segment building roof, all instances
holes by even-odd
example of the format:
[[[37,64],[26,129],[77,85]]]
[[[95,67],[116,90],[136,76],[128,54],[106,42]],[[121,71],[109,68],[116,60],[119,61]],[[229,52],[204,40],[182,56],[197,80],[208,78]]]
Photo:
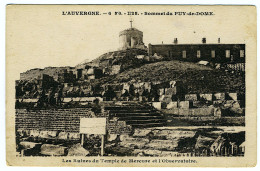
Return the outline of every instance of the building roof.
[[[132,27],[133,28],[129,28],[124,30],[120,32],[120,35],[123,34],[130,32],[138,32],[143,33],[143,32],[137,29]]]
[[[207,45],[244,45],[246,44],[236,43],[190,43],[184,44],[186,43],[182,44],[173,44],[175,43],[168,44],[164,44],[160,43],[162,44],[149,44],[152,46],[162,45],[165,46],[176,46],[191,45],[204,45],[202,46]]]
[[[141,31],[137,29],[132,27],[133,28],[129,28],[122,31],[131,31],[129,30],[133,31],[131,30],[139,31]]]

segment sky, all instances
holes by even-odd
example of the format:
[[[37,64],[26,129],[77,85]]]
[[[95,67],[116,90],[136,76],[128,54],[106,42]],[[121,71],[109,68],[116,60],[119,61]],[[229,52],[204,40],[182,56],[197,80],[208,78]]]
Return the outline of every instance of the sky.
[[[221,43],[245,43],[249,36],[254,36],[247,26],[255,20],[249,14],[249,9],[229,6],[223,7],[214,7],[204,6],[200,7],[192,6],[116,6],[114,5],[105,7],[99,6],[81,6],[77,5],[71,6],[51,6],[41,5],[35,6],[28,5],[24,6],[11,6],[7,7],[7,28],[6,32],[7,64],[10,63],[10,67],[15,70],[15,77],[19,78],[19,73],[24,72],[29,69],[36,68],[42,68],[50,66],[74,66],[86,60],[90,61],[107,52],[117,50],[119,46],[119,32],[130,27],[130,18],[133,18],[133,27],[143,31],[143,40],[145,45],[152,44],[159,44],[163,42],[165,44],[172,43],[174,38],[178,38],[178,43],[201,43],[201,38],[206,37],[208,43],[217,43],[218,38],[221,37]],[[182,12],[191,12],[211,11],[215,14],[212,16],[179,16],[175,15],[171,16],[161,16],[139,15],[144,12]],[[80,16],[62,15],[62,11],[98,11],[102,14],[104,12],[111,12],[113,15],[86,15]],[[125,15],[117,16],[113,14],[117,11],[124,13],[130,11],[137,11],[140,14],[134,16]]]

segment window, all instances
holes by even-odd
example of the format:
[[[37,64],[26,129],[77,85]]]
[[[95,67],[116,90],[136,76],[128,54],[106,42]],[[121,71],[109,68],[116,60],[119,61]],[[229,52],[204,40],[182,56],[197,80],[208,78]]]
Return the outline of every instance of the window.
[[[243,58],[245,57],[245,51],[244,50],[240,50],[240,57]]]
[[[215,50],[212,50],[211,53],[211,57],[214,58],[215,58]]]
[[[230,50],[226,50],[226,58],[230,58]]]
[[[200,50],[197,50],[197,58],[200,58],[201,57],[201,53]]]
[[[186,51],[182,51],[182,57],[185,58],[186,58]]]

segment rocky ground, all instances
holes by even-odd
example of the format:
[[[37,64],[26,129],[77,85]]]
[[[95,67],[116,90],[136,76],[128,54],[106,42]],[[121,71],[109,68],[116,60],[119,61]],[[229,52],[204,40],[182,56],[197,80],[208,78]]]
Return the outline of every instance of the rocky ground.
[[[138,68],[126,71],[121,73],[114,78],[111,79],[110,82],[126,82],[131,80],[152,81],[160,81],[165,82],[173,80],[177,81],[181,81],[188,86],[188,93],[197,93],[220,92],[244,92],[245,88],[245,75],[241,73],[237,72],[228,72],[221,69],[214,69],[208,66],[199,65],[195,63],[179,61],[163,61],[144,65]]]
[[[240,156],[244,154],[241,151],[241,145],[245,140],[245,133],[242,127],[221,127],[217,128],[203,127],[195,127],[191,128],[187,127],[164,127],[160,128],[147,128],[137,129],[130,135],[126,135],[108,134],[105,143],[105,156],[157,156],[161,157],[170,156],[174,157],[183,156],[208,156],[215,155]],[[95,156],[100,155],[100,137],[96,136],[88,136],[83,146],[80,144],[80,140],[68,141],[63,140],[45,139],[34,137],[24,137],[19,139],[17,150],[21,152],[26,156]],[[227,148],[226,154],[220,151],[218,154],[213,152],[218,150],[217,147],[221,149]],[[232,154],[230,148],[231,148],[230,144],[236,145],[231,147],[236,149],[236,151],[232,150]]]

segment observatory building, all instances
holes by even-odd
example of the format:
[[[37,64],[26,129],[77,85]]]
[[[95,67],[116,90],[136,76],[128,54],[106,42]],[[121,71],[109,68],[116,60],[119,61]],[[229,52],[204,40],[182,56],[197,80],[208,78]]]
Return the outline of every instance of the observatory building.
[[[132,27],[132,21],[133,23],[132,19],[130,22],[131,24],[130,28],[127,29],[120,32],[119,35],[119,43],[120,47],[119,48],[120,50],[124,50],[128,49],[133,48],[145,49],[145,46],[143,42],[143,32],[138,30],[138,29]]]

